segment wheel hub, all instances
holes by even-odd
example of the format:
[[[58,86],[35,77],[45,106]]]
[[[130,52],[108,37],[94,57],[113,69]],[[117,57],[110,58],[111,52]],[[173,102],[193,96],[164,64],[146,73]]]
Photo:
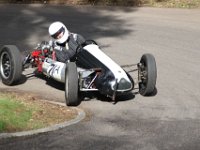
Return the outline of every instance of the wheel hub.
[[[0,69],[1,73],[4,78],[9,78],[11,71],[11,63],[10,56],[5,52],[3,52],[2,56],[1,54],[1,58],[0,61],[1,59],[0,65]]]

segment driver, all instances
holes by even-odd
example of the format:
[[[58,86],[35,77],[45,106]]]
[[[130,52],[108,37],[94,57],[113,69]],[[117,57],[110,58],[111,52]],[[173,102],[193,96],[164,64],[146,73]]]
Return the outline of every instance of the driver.
[[[78,47],[81,45],[85,42],[85,40],[81,35],[69,32],[69,31],[66,27],[62,22],[56,21],[57,22],[53,22],[49,27],[49,33],[51,37],[52,37],[54,41],[53,42],[53,48],[55,51],[55,59],[58,61],[65,63],[70,60],[74,58],[75,54],[81,50],[82,49]]]

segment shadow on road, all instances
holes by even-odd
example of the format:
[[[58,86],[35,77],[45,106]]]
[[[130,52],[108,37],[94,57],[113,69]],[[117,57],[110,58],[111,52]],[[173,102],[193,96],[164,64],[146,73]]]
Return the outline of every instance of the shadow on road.
[[[91,91],[89,92],[81,92],[79,93],[79,97],[81,100],[82,101],[88,101],[94,98],[103,102],[113,102],[111,98],[101,94],[97,91]],[[56,89],[60,90],[64,92],[65,90],[65,84],[54,80],[50,78],[48,78],[43,75],[37,75],[35,76],[41,79],[46,81],[47,86],[50,86]],[[118,95],[116,98],[116,103],[130,100],[134,99],[136,94],[139,94],[137,93],[130,92],[128,93],[127,93],[123,95]]]
[[[100,101],[105,102],[112,102],[114,104],[118,104],[116,103],[126,101],[133,100],[135,98],[135,94],[131,92],[123,95],[119,95],[117,96],[115,101],[114,102],[111,98],[101,94],[100,93],[96,91],[97,92],[84,92],[80,94],[80,97],[82,101],[88,101],[94,98]]]
[[[120,8],[115,8],[109,7],[103,8],[82,6],[72,7],[73,6],[49,5],[39,5],[41,4],[33,5],[18,4],[5,5],[1,4],[0,7],[0,16],[1,20],[0,29],[0,42],[1,46],[6,44],[10,44],[17,45],[21,51],[33,49],[37,44],[44,40],[49,41],[48,30],[49,24],[55,21],[61,21],[66,24],[66,25],[70,31],[81,34],[87,39],[97,39],[103,37],[120,37],[128,34],[131,32],[130,28],[128,29],[129,24],[127,24],[125,19],[119,16],[115,15],[115,12],[131,13],[137,10],[136,8],[133,9],[124,7]]]

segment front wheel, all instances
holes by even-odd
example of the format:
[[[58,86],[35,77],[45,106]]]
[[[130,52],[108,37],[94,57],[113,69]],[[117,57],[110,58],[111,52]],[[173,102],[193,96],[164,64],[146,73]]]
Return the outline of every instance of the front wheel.
[[[80,104],[80,100],[78,94],[79,93],[78,78],[77,66],[76,65],[74,62],[70,62],[66,64],[65,81],[65,93],[66,105],[69,106],[76,106]]]
[[[148,96],[152,94],[155,90],[156,86],[157,73],[156,62],[154,56],[151,54],[144,54],[141,58],[140,62],[138,66],[139,74],[139,93],[144,96]]]
[[[6,85],[11,85],[15,84],[20,80],[22,73],[22,64],[21,55],[19,49],[14,45],[5,45],[0,51],[0,75],[2,82]]]

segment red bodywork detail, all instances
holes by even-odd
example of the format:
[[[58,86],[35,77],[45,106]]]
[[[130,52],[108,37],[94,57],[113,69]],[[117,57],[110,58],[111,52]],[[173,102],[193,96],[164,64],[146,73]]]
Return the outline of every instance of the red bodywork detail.
[[[34,61],[34,66],[36,66],[38,71],[38,72],[42,72],[42,65],[44,61],[46,54],[47,56],[48,50],[42,50],[44,51],[40,50],[34,50],[31,54],[31,55],[34,60],[33,63]]]

